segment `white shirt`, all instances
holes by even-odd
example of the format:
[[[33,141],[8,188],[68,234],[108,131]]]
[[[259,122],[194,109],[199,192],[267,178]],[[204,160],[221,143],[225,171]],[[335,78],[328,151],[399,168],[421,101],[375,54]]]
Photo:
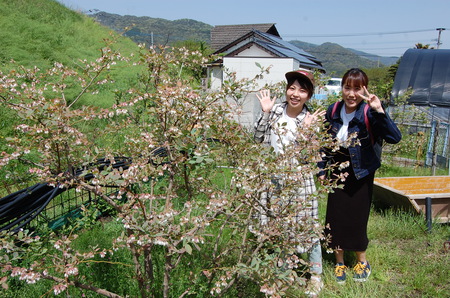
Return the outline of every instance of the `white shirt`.
[[[341,107],[340,116],[343,122],[343,124],[339,131],[338,132],[336,138],[341,142],[339,143],[344,144],[346,141],[348,137],[348,126],[350,121],[354,118],[355,112],[354,110],[352,113],[346,113],[345,108],[345,106]]]
[[[271,135],[270,140],[271,138],[271,145],[276,153],[283,153],[283,147],[293,143],[297,138],[298,131],[297,122],[296,118],[289,117],[286,113],[286,107],[281,116],[272,128]],[[304,119],[305,115],[302,115]]]

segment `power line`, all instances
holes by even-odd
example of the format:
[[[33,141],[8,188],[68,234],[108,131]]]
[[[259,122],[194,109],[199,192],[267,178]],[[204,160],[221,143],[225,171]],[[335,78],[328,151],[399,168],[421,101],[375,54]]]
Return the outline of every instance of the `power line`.
[[[318,50],[314,50],[309,52],[314,55],[320,54],[323,55],[328,54],[326,55],[341,56],[347,56],[352,57],[356,56],[367,57],[393,58],[397,58],[399,57],[395,55],[385,56],[381,56],[378,54],[365,53],[343,52],[334,52]],[[358,51],[362,51],[360,50],[355,50]]]
[[[333,37],[350,37],[361,36],[382,35],[402,34],[409,33],[416,33],[423,32],[436,31],[435,27],[432,29],[428,29],[414,30],[404,31],[382,32],[357,33],[341,34],[283,34],[283,36],[288,37],[303,37],[314,38]]]
[[[282,35],[290,37],[289,39],[307,40],[313,38],[329,38],[328,42],[333,42],[334,39],[340,39],[337,43],[343,47],[359,51],[377,51],[379,56],[398,56],[401,54],[386,53],[386,51],[390,51],[398,49],[404,49],[413,48],[418,42],[426,44],[433,44],[437,39],[433,39],[424,41],[423,35],[422,38],[411,40],[412,35],[409,36],[408,40],[398,39],[395,41],[379,41],[367,42],[366,40],[358,42],[344,42],[343,39],[350,37],[377,36],[381,37],[384,35],[405,34],[410,33],[436,32],[437,29],[440,35],[441,31],[447,30],[444,28],[438,28],[436,29],[430,29],[408,30],[401,31],[381,32],[356,33],[334,34],[292,34]],[[437,44],[441,45],[440,38],[439,35]],[[384,54],[380,53],[384,51]]]
[[[411,39],[409,40],[403,40],[389,41],[369,42],[365,41],[363,42],[359,41],[349,42],[345,42],[346,47],[347,46],[354,45],[360,46],[379,45],[384,45],[388,46],[391,45],[393,46],[398,45],[396,46],[408,44],[409,45],[414,45],[421,40],[415,39]],[[435,39],[431,39],[426,42],[434,42],[437,40]]]

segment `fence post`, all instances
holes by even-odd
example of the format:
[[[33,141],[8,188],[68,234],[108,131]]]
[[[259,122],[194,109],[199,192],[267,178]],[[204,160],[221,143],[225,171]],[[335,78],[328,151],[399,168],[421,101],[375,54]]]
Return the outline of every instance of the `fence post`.
[[[432,202],[431,197],[426,197],[425,206],[427,227],[427,231],[430,233],[431,233],[432,225]]]

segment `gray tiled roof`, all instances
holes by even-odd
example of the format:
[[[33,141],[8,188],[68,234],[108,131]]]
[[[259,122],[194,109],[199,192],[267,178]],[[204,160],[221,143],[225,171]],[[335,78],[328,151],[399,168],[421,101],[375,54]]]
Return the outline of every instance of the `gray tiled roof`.
[[[311,54],[297,47],[292,44],[281,39],[281,37],[266,33],[254,29],[241,36],[227,44],[215,52],[215,54],[223,53],[226,56],[234,56],[241,51],[247,48],[249,44],[253,43],[261,48],[277,57],[283,57],[292,58],[298,61],[301,67],[313,68],[325,72],[325,70],[322,65],[321,61]]]
[[[280,36],[276,28],[274,23],[267,23],[265,24],[251,24],[229,25],[223,25],[215,26],[211,31],[211,48],[214,50],[218,50],[242,36],[252,31],[253,30],[257,30],[263,32],[268,33],[275,36]]]

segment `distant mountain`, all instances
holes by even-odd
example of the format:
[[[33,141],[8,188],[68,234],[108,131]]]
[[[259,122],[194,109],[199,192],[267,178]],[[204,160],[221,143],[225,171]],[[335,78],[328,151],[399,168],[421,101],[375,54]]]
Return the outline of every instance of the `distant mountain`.
[[[400,57],[396,57],[394,56],[390,57],[380,56],[372,54],[367,53],[353,49],[349,48],[346,48],[349,50],[360,56],[366,57],[367,58],[371,60],[379,62],[384,65],[389,66],[393,64],[397,63]]]
[[[176,41],[191,40],[203,41],[210,44],[210,33],[213,26],[197,21],[190,19],[183,19],[172,21],[159,18],[143,17],[139,17],[128,15],[123,16],[95,10],[88,15],[101,24],[114,30],[130,38],[137,43],[173,45]],[[328,42],[321,45],[317,45],[296,40],[288,41],[298,47],[312,54],[322,61],[323,65],[329,74],[337,76],[343,75],[344,71],[352,67],[371,68],[382,66],[388,66],[396,63],[399,57],[383,57],[343,47],[337,44]]]
[[[197,21],[190,19],[183,19],[172,21],[160,18],[142,17],[127,15],[123,16],[100,11],[89,15],[101,24],[114,30],[128,37],[137,43],[145,43],[149,45],[153,44],[172,45],[177,41],[192,40],[202,41],[210,43],[210,32],[213,26]]]
[[[322,63],[328,73],[338,77],[342,76],[346,70],[353,67],[368,68],[373,68],[383,66],[389,66],[397,62],[398,57],[383,57],[342,47],[338,44],[329,42],[317,45],[296,40],[290,41],[289,42],[294,45],[317,57]]]

